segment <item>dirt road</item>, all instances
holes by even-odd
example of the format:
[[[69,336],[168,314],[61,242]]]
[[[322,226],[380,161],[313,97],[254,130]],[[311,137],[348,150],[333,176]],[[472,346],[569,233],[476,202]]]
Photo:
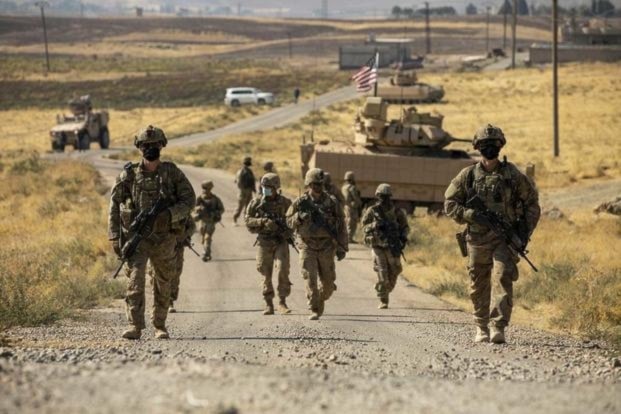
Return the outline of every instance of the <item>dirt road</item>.
[[[118,339],[125,323],[121,305],[86,313],[86,319],[46,328],[20,328],[10,334],[20,346],[0,349],[0,412],[125,412],[136,409],[157,413],[180,412],[431,412],[435,413],[462,412],[493,413],[500,412],[617,413],[621,411],[621,369],[618,361],[598,344],[521,328],[513,328],[508,332],[509,345],[471,344],[473,329],[470,317],[400,279],[389,310],[377,310],[369,250],[354,244],[346,260],[337,264],[337,292],[327,304],[325,316],[319,321],[308,321],[303,284],[293,251],[291,315],[263,316],[259,279],[254,262],[253,237],[241,226],[234,226],[230,216],[236,197],[231,175],[220,171],[188,167],[184,168],[196,189],[204,178],[212,179],[228,210],[215,234],[214,261],[206,264],[187,251],[177,313],[169,317],[170,341],[155,341],[150,327],[138,343]],[[105,175],[116,174],[123,163],[95,158],[94,163]]]

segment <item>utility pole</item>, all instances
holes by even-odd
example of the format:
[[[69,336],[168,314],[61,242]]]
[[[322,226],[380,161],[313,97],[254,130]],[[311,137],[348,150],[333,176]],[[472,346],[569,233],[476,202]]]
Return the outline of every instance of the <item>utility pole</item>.
[[[511,68],[515,70],[516,62],[516,39],[517,17],[517,0],[513,0],[512,15],[512,49]]]
[[[490,6],[487,6],[486,9],[486,55],[489,54],[490,50],[489,45],[489,35],[490,15]]]
[[[425,2],[425,23],[426,45],[426,54],[430,54],[431,52],[431,48],[430,27],[430,17],[429,2]]]
[[[48,44],[46,24],[44,9],[49,4],[45,1],[39,1],[34,4],[40,8],[43,28],[44,37],[45,53],[46,63],[46,67],[47,71],[46,74],[50,72],[50,66],[48,48]]]
[[[559,145],[559,132],[558,101],[558,48],[557,50],[558,42],[558,10],[557,6],[558,0],[552,0],[552,9],[553,14],[552,19],[553,43],[552,52],[553,74],[553,131],[554,153],[554,157],[558,157],[560,152]]]
[[[507,0],[505,0],[504,4],[503,5],[503,51],[506,51],[507,43],[507,15],[508,13]]]

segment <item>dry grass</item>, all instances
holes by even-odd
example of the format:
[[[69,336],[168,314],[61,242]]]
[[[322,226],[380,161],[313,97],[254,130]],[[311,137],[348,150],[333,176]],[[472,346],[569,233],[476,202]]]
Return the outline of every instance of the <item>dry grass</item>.
[[[99,174],[92,166],[72,161],[64,161],[53,163],[41,160],[36,152],[5,152],[0,157],[0,177],[4,184],[0,190],[0,260],[3,269],[0,281],[0,327],[48,323],[67,315],[74,309],[92,306],[107,298],[121,295],[121,284],[107,281],[107,275],[113,263],[105,232],[92,229],[104,229],[107,218],[107,203],[104,195],[107,190],[101,182]]]

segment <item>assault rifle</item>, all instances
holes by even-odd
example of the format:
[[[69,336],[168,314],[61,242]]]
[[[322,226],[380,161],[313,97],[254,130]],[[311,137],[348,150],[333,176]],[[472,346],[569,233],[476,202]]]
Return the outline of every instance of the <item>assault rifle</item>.
[[[284,238],[284,239],[299,255],[299,251],[297,248],[293,237],[291,231],[287,225],[285,220],[283,217],[273,213],[265,213],[263,216],[268,219],[274,221],[278,228],[280,233],[280,237]]]
[[[191,240],[191,236],[189,236],[181,242],[184,247],[188,247],[196,256],[201,257],[201,255],[195,250],[193,246],[194,246]]]
[[[315,229],[324,229],[343,251],[349,250],[339,242],[337,232],[324,220],[325,213],[308,198],[303,198],[298,205],[300,212],[309,214],[312,225]]]
[[[475,210],[475,221],[489,228],[495,234],[502,239],[510,250],[524,259],[536,273],[538,270],[527,256],[528,252],[526,249],[527,241],[528,243],[527,235],[520,235],[514,226],[510,223],[501,215],[488,209],[481,198],[477,194],[467,201],[466,206]]]
[[[167,199],[159,197],[150,209],[142,211],[134,220],[130,226],[129,233],[133,236],[122,246],[120,258],[121,263],[112,277],[114,279],[117,277],[123,266],[135,253],[140,243],[146,238],[152,234],[155,221],[158,215],[167,209],[170,205]]]
[[[386,240],[392,255],[395,257],[402,257],[407,264],[407,260],[403,252],[408,240],[402,242],[400,231],[398,224],[388,220],[384,212],[380,208],[376,208],[373,213],[380,224],[377,229]]]

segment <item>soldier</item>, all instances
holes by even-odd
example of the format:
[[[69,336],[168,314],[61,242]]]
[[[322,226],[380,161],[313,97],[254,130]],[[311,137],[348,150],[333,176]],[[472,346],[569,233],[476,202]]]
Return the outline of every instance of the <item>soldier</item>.
[[[308,190],[294,201],[287,213],[287,225],[296,232],[296,243],[300,250],[300,264],[302,275],[306,282],[306,290],[309,307],[312,313],[309,319],[317,321],[324,311],[324,304],[336,289],[335,282],[336,278],[334,258],[335,254],[339,261],[344,258],[348,249],[347,244],[347,234],[342,210],[336,198],[326,193],[324,189],[324,173],[321,169],[315,168],[307,172],[305,178],[305,184]]]
[[[513,283],[518,279],[517,256],[504,241],[490,230],[480,212],[469,207],[467,201],[474,196],[478,196],[489,210],[497,213],[514,226],[521,228],[520,238],[525,245],[536,227],[540,216],[538,193],[532,181],[518,170],[516,166],[506,161],[500,162],[498,156],[501,149],[507,142],[501,128],[489,124],[476,132],[472,144],[482,155],[482,160],[476,164],[465,168],[453,179],[445,193],[445,213],[460,224],[467,224],[467,249],[469,257],[468,267],[471,281],[470,295],[474,309],[474,319],[477,326],[475,342],[490,342],[490,332],[488,325],[491,318],[491,342],[496,343],[505,343],[505,328],[509,325],[513,304]],[[492,287],[491,276],[499,281],[501,292],[490,310]]]
[[[194,220],[199,221],[199,231],[202,237],[202,244],[204,248],[204,254],[202,258],[204,262],[211,261],[211,249],[213,234],[215,232],[216,224],[221,221],[222,215],[224,211],[224,207],[222,202],[219,197],[211,192],[214,186],[212,181],[204,181],[201,185],[203,191],[196,201],[196,206],[193,215]]]
[[[392,194],[391,186],[387,184],[380,184],[377,188],[375,194],[378,201],[365,210],[362,223],[365,239],[365,244],[372,248],[374,268],[378,276],[378,281],[375,287],[380,302],[379,309],[388,309],[389,295],[393,290],[402,271],[401,256],[406,243],[409,230],[406,216],[403,210],[395,206],[391,200]]]
[[[344,211],[346,220],[348,236],[349,236],[349,243],[355,243],[354,238],[360,216],[360,212],[362,207],[362,202],[360,192],[356,186],[354,174],[352,171],[346,171],[344,178],[345,181],[341,189],[342,196],[344,200]]]
[[[291,283],[289,279],[290,260],[288,240],[293,236],[286,224],[286,213],[292,201],[281,195],[279,191],[280,187],[280,180],[277,174],[267,172],[260,181],[262,195],[255,198],[251,201],[246,211],[245,222],[250,232],[258,234],[257,241],[259,247],[257,253],[257,269],[262,276],[263,295],[266,305],[263,315],[274,315],[273,299],[274,295],[274,289],[272,281],[272,274],[275,268],[278,275],[279,310],[284,314],[291,313],[286,303],[286,299],[289,295],[291,290]]]
[[[250,166],[252,165],[252,161],[251,157],[247,156],[243,158],[243,165],[237,173],[235,182],[236,182],[239,190],[238,201],[238,206],[233,217],[234,222],[236,223],[238,218],[244,213],[247,206],[252,199],[253,195],[256,191],[255,177]]]
[[[324,187],[326,192],[336,198],[339,204],[341,209],[343,209],[345,202],[343,195],[336,186],[332,184],[330,172],[324,172]]]
[[[614,200],[602,203],[594,209],[595,213],[600,213],[604,212],[615,215],[621,216],[621,197],[618,197]]]
[[[155,328],[155,337],[161,339],[170,338],[165,325],[171,296],[171,283],[175,275],[175,248],[177,241],[176,235],[183,230],[187,218],[195,201],[195,194],[190,183],[182,171],[173,163],[160,161],[160,151],[168,143],[163,131],[150,125],[136,136],[134,143],[143,155],[141,163],[127,163],[112,190],[109,214],[109,239],[115,252],[120,256],[123,243],[130,237],[130,225],[137,215],[147,211],[161,198],[169,202],[169,206],[157,218],[153,227],[153,233],[141,242],[137,251],[127,262],[129,278],[126,300],[126,311],[130,327],[122,334],[125,339],[139,339],[145,326],[144,314],[145,310],[145,277],[147,261],[152,261],[155,273],[153,290],[154,302],[152,312],[152,321]]]

